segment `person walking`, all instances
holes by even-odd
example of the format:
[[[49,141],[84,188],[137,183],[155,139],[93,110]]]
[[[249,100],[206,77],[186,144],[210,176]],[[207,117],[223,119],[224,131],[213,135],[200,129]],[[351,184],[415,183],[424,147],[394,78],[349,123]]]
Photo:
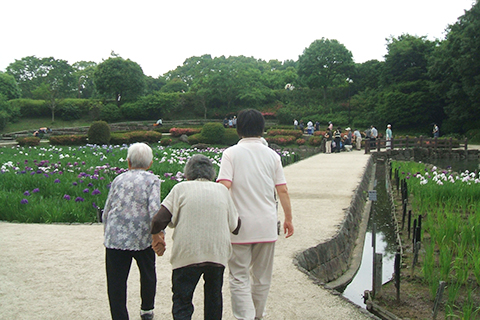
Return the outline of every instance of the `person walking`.
[[[144,143],[135,143],[128,148],[127,157],[129,170],[119,175],[113,181],[106,202],[102,216],[104,224],[104,244],[106,248],[106,264],[107,288],[111,314],[113,320],[125,320],[129,319],[127,308],[127,281],[131,265],[132,259],[136,260],[140,273],[141,308],[140,313],[142,320],[152,320],[156,290],[156,284],[155,253],[151,246],[152,240],[150,233],[151,220],[160,208],[160,181],[157,176],[147,171],[151,166],[153,157],[152,149]],[[164,233],[160,233],[155,236],[157,241],[163,241]]]
[[[391,124],[388,124],[387,126],[386,133],[385,138],[386,136],[386,148],[387,150],[391,149],[392,132],[391,128]]]
[[[261,113],[254,109],[246,109],[238,113],[237,132],[241,139],[237,144],[227,149],[223,152],[220,168],[217,180],[229,189],[239,215],[242,225],[238,235],[231,235],[233,254],[229,261],[229,280],[233,315],[238,319],[246,319],[250,320],[263,318],[272,278],[275,243],[278,237],[277,224],[278,219],[275,194],[277,195],[283,208],[284,214],[283,230],[287,238],[293,235],[294,231],[291,205],[286,181],[280,157],[276,152],[264,144],[261,138],[264,131],[265,121]]]
[[[376,128],[372,125],[371,127],[370,136],[370,144],[371,148],[374,148],[376,145],[376,140],[378,136],[378,132]]]
[[[197,154],[191,157],[185,166],[184,174],[187,181],[176,184],[164,200],[158,213],[153,217],[151,233],[156,235],[168,225],[175,229],[173,236],[173,245],[171,254],[173,303],[172,311],[174,320],[191,319],[194,311],[192,300],[196,286],[202,275],[204,279],[204,318],[214,320],[222,318],[223,307],[222,288],[224,271],[231,253],[230,232],[237,233],[240,226],[237,211],[227,189],[223,185],[213,182],[216,174],[210,159],[203,155]],[[165,247],[165,242],[155,240],[152,244],[154,250],[159,254],[163,254]]]
[[[434,138],[438,138],[439,136],[439,128],[437,124],[435,123],[434,122],[433,131],[432,129],[433,136]]]
[[[294,123],[294,129],[297,130],[298,130],[298,124],[299,124],[297,119],[294,119],[293,125]]]
[[[356,147],[357,150],[361,150],[362,136],[359,130],[358,129],[354,129],[354,135],[355,139]]]

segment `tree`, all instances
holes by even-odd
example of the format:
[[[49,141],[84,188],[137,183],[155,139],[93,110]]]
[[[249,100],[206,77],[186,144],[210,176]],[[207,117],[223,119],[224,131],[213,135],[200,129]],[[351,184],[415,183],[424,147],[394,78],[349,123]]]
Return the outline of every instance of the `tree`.
[[[94,97],[96,93],[94,81],[94,73],[98,63],[91,61],[77,61],[72,66],[74,70],[74,74],[77,81],[77,98],[82,98],[86,99]]]
[[[32,91],[36,88],[42,83],[42,79],[45,75],[45,68],[42,67],[43,63],[42,60],[34,56],[28,56],[9,64],[6,69],[6,73],[13,76],[20,88],[21,92],[23,98],[33,98]]]
[[[326,105],[326,96],[327,88],[335,86],[345,82],[345,79],[351,78],[354,67],[354,63],[352,57],[352,53],[342,44],[335,40],[331,40],[322,38],[313,42],[309,47],[304,50],[303,54],[299,57],[298,66],[298,74],[302,82],[312,89],[318,89],[322,88],[324,93],[324,102]]]
[[[21,94],[20,88],[19,87],[16,82],[14,77],[10,75],[3,72],[0,72],[0,94],[3,94],[7,100],[16,99],[20,98]]]
[[[442,98],[445,113],[448,118],[447,131],[462,133],[480,126],[480,102],[480,62],[478,58],[480,54],[480,2],[476,1],[472,8],[459,18],[457,22],[447,28],[447,36],[436,49],[430,62],[429,74],[433,81],[432,87],[435,94]]]
[[[145,76],[141,67],[137,63],[132,61],[129,59],[126,60],[120,57],[111,57],[98,65],[94,73],[94,80],[97,90],[100,94],[104,94],[108,98],[115,99],[119,106],[121,101],[133,101],[144,94],[145,86]]]

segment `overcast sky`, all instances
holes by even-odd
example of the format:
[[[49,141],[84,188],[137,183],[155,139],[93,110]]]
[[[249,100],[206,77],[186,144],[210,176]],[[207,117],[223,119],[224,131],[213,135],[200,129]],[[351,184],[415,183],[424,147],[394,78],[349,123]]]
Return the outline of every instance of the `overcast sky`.
[[[444,39],[446,27],[472,7],[473,0],[311,0],[258,0],[230,1],[226,0],[180,1],[146,0],[129,1],[119,0],[85,0],[81,1],[61,0],[1,0],[0,5],[0,70],[4,71],[9,64],[24,57],[34,55],[40,58],[49,57],[66,60],[71,64],[81,60],[99,62],[109,57],[112,50],[125,59],[129,58],[139,64],[146,75],[157,77],[181,65],[189,57],[210,54],[214,57],[242,55],[268,61],[272,59],[283,61],[289,59],[296,60],[313,41],[323,38],[336,39],[352,52],[355,61],[360,63],[373,59],[382,60],[386,52],[386,38],[399,36],[404,33],[436,39]]]

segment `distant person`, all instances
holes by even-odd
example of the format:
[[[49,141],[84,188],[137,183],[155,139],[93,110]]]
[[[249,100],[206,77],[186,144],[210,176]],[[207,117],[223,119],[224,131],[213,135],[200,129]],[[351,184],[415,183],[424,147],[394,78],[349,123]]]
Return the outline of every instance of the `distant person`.
[[[434,123],[433,129],[432,133],[433,131],[433,136],[434,138],[438,138],[439,136],[439,129],[438,125]]]
[[[341,137],[342,139],[341,132],[341,127],[337,127],[337,131],[336,129],[334,133],[335,150],[336,153],[340,153],[341,149]]]
[[[333,131],[333,124],[330,120],[328,127],[330,130],[331,131]]]
[[[346,151],[352,151],[352,139],[353,135],[352,134],[350,126],[345,129],[347,131],[346,135],[344,137],[344,147]]]
[[[378,132],[376,128],[372,125],[371,127],[370,138],[370,143],[371,147],[375,147],[376,145],[376,140],[378,136]]]
[[[233,253],[229,261],[229,278],[233,316],[238,319],[263,319],[272,278],[275,243],[278,238],[276,193],[285,214],[283,228],[287,238],[293,235],[294,231],[290,199],[280,157],[276,152],[265,145],[261,138],[265,127],[265,121],[261,113],[254,109],[241,110],[238,115],[237,132],[241,139],[237,144],[226,149],[223,153],[217,181],[226,186],[229,190],[241,220],[241,227],[238,235],[231,235]]]
[[[237,118],[235,115],[232,120],[233,126],[233,128],[236,128],[237,124]]]
[[[224,128],[228,128],[228,122],[229,122],[227,117],[225,117],[223,121],[223,124]]]
[[[153,156],[152,149],[144,143],[135,143],[128,148],[127,159],[129,170],[119,175],[113,181],[105,205],[102,217],[104,224],[104,244],[106,248],[106,264],[107,288],[111,314],[113,320],[122,319],[129,319],[127,308],[127,281],[132,260],[136,260],[140,273],[141,308],[140,313],[142,320],[153,320],[153,313],[157,282],[155,264],[155,253],[151,246],[152,238],[150,231],[152,218],[160,208],[160,181],[157,176],[147,171],[153,162]],[[154,237],[158,237],[157,241],[163,241],[163,232]]]
[[[317,131],[317,133],[320,129],[320,123],[321,122],[317,121],[315,123],[315,131]]]
[[[197,154],[191,157],[185,166],[184,175],[187,180],[174,186],[162,203],[161,208],[152,220],[152,234],[159,234],[167,225],[174,228],[172,254],[171,252],[173,305],[172,311],[174,319],[191,319],[194,311],[192,300],[196,286],[203,274],[204,284],[204,319],[221,319],[223,309],[222,288],[224,271],[232,251],[230,232],[238,234],[240,227],[237,211],[227,188],[221,184],[214,182],[216,174],[212,162],[205,155]],[[154,242],[152,247],[162,255],[165,249],[165,242]]]
[[[314,130],[313,123],[312,121],[308,121],[307,124],[307,133],[310,135],[314,134],[313,133],[313,128]]]
[[[293,123],[294,125],[294,129],[297,130],[298,130],[298,124],[299,124],[297,119],[294,119]]]
[[[304,132],[304,128],[305,128],[303,120],[301,120],[299,126],[299,127],[302,132],[303,134]]]
[[[163,126],[163,121],[164,120],[161,119],[157,120],[157,122],[153,125],[156,126]]]
[[[391,141],[393,136],[392,135],[391,124],[388,124],[387,126],[386,133],[385,138],[386,136],[386,148],[387,150],[391,149]]]
[[[327,127],[326,132],[324,135],[325,139],[326,139],[325,144],[325,153],[330,154],[331,152],[333,138],[333,134],[329,127]]]
[[[358,129],[354,129],[354,133],[356,148],[357,150],[361,150],[362,136],[359,130]]]

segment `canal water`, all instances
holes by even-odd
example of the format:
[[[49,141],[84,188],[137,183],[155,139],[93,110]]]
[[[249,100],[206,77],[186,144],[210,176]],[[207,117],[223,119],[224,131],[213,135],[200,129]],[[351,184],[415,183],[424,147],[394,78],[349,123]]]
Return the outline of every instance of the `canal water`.
[[[362,307],[366,307],[363,298],[364,290],[372,290],[373,251],[372,242],[372,233],[374,223],[376,227],[376,253],[383,253],[382,283],[386,283],[393,278],[395,253],[397,252],[396,238],[393,220],[392,219],[392,204],[387,191],[389,187],[386,177],[385,164],[383,161],[376,161],[375,185],[374,189],[377,191],[377,201],[373,201],[372,208],[365,238],[361,265],[353,280],[342,292],[343,296],[347,298],[354,303]],[[441,159],[436,159],[428,162],[440,168],[459,172],[480,170],[480,165],[478,160],[463,160]]]

